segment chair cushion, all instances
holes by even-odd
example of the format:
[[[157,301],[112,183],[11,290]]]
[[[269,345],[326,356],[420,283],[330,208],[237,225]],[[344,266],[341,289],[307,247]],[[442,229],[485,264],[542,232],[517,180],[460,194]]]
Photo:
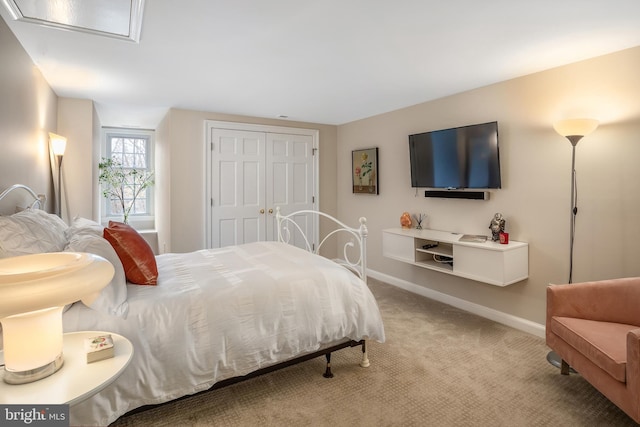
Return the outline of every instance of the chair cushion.
[[[626,382],[626,368],[627,352],[626,337],[628,332],[638,328],[638,326],[625,324],[598,321],[575,318],[553,316],[551,322],[551,331],[561,338],[596,365],[605,371],[615,379],[622,382]]]

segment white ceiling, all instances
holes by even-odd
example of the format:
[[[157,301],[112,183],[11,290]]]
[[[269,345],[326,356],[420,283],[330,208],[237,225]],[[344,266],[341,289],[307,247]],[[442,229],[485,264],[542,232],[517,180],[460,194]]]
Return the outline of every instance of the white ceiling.
[[[59,97],[93,99],[103,125],[153,127],[170,107],[272,118],[285,115],[291,120],[331,124],[341,124],[486,85],[600,55],[640,45],[640,0],[540,0],[527,2],[514,0],[268,0],[146,0],[139,43],[12,20],[7,8],[0,7],[0,13]]]

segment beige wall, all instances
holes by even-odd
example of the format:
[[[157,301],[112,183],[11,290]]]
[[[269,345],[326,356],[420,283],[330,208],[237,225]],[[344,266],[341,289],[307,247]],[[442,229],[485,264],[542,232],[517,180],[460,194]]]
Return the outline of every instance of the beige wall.
[[[97,178],[97,166],[100,153],[100,127],[98,118],[92,101],[84,99],[61,98],[58,101],[58,133],[67,138],[67,145],[62,165],[63,183],[62,217],[68,224],[76,216],[92,219],[99,221],[99,212],[94,202],[97,198],[98,187]]]
[[[171,246],[171,220],[172,216],[171,201],[171,151],[170,140],[171,134],[169,124],[171,115],[170,111],[163,119],[157,127],[155,134],[155,163],[156,167],[155,182],[155,209],[157,213],[155,218],[158,235],[158,253],[166,253],[170,251]]]
[[[94,138],[99,125],[92,101],[57,97],[2,19],[0,19],[0,87],[0,147],[2,154],[0,158],[0,190],[16,183],[28,185],[37,192],[48,195],[47,210],[51,212],[55,209],[55,198],[48,146],[48,132],[55,132],[68,138],[67,147],[62,166],[63,186],[63,206],[62,217],[67,220],[78,214],[88,218],[98,218],[93,196],[98,183],[93,162],[97,168],[96,153],[99,153],[99,139]]]
[[[173,252],[187,252],[204,248],[206,243],[205,234],[205,120],[216,120],[313,129],[319,129],[320,173],[320,209],[331,214],[337,214],[335,193],[336,179],[336,127],[330,125],[255,118],[251,117],[227,115],[186,110],[172,109],[162,123],[162,129],[158,131],[158,138],[165,142],[170,160],[164,167],[170,166],[170,186],[160,189],[165,198],[170,196],[170,238],[159,242],[161,248],[165,247],[165,243],[170,242],[166,247]]]
[[[48,132],[56,132],[57,109],[57,98],[40,73],[4,21],[0,18],[0,174],[0,191],[16,183],[27,185],[39,193],[46,194],[49,201],[45,207],[52,212],[54,208],[52,178],[48,147]]]
[[[576,281],[640,275],[640,223],[637,219],[640,205],[638,160],[640,156],[640,78],[640,47],[504,82],[340,126],[324,125],[172,109],[156,128],[158,236],[159,251],[187,252],[205,247],[205,207],[205,119],[320,129],[320,209],[353,225],[361,215],[369,218],[369,267],[376,272],[488,308],[543,324],[544,320],[546,284],[567,282],[568,274],[569,205],[571,145],[551,129],[557,119],[581,116],[594,117],[602,122],[600,128],[577,145],[577,163],[579,204],[574,275]],[[19,181],[53,198],[47,132],[58,132],[70,138],[64,165],[67,216],[80,215],[97,219],[97,161],[99,157],[100,123],[91,100],[58,99],[5,24],[0,20],[0,189]],[[401,212],[428,213],[428,227],[474,234],[487,234],[489,221],[495,212],[503,212],[512,239],[530,243],[530,279],[502,288],[425,270],[382,257],[381,229],[398,226]],[[407,134],[481,122],[499,121],[503,189],[492,192],[490,201],[426,199],[410,187]],[[351,150],[378,146],[380,151],[380,196],[351,194]]]
[[[640,104],[640,51],[640,47],[478,89],[340,126],[338,130],[338,213],[342,220],[353,224],[361,214],[368,218],[369,230],[368,262],[371,269],[450,296],[535,322],[543,324],[546,304],[545,289],[548,283],[564,283],[568,280],[571,144],[554,132],[552,125],[556,120],[575,117],[591,117],[601,120],[601,128],[578,143],[576,165],[579,195],[575,252],[574,281],[640,275],[640,227],[638,219],[640,208]],[[488,234],[489,221],[495,212],[503,212],[511,239],[530,243],[529,267],[530,279],[502,288],[426,270],[382,257],[381,229],[398,226],[402,211],[427,213],[429,228],[474,234]],[[410,187],[408,134],[484,122],[498,120],[503,189],[492,191],[490,201],[427,199]],[[351,194],[351,150],[379,146],[380,172],[380,196]]]

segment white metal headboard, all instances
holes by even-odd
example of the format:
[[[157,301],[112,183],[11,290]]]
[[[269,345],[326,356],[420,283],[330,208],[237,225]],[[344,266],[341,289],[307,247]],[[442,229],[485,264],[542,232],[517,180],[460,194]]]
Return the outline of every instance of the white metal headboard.
[[[21,184],[15,184],[0,193],[0,215],[10,215],[24,209],[44,209],[45,206],[46,196],[42,194],[38,195],[30,188]]]
[[[291,213],[287,215],[281,215],[279,207],[276,207],[276,217],[278,233],[278,241],[286,243],[290,242],[293,233],[302,236],[307,251],[318,254],[323,244],[331,237],[342,233],[346,233],[349,240],[344,246],[343,251],[343,259],[333,260],[356,274],[366,282],[366,239],[368,232],[366,224],[366,218],[362,217],[359,220],[360,226],[357,228],[350,227],[333,217],[325,213],[311,210],[302,210]],[[304,214],[308,214],[321,216],[330,220],[339,227],[326,235],[315,248],[311,244],[299,224],[295,222],[294,217]],[[358,259],[354,260],[350,260],[348,252],[350,248],[358,253]]]

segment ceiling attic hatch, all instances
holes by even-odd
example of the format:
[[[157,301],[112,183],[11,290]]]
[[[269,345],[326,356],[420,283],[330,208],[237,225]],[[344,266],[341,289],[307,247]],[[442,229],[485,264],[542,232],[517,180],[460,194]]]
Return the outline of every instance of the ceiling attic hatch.
[[[2,0],[2,1],[14,19],[41,25],[94,34],[139,42],[144,4],[144,0]]]

